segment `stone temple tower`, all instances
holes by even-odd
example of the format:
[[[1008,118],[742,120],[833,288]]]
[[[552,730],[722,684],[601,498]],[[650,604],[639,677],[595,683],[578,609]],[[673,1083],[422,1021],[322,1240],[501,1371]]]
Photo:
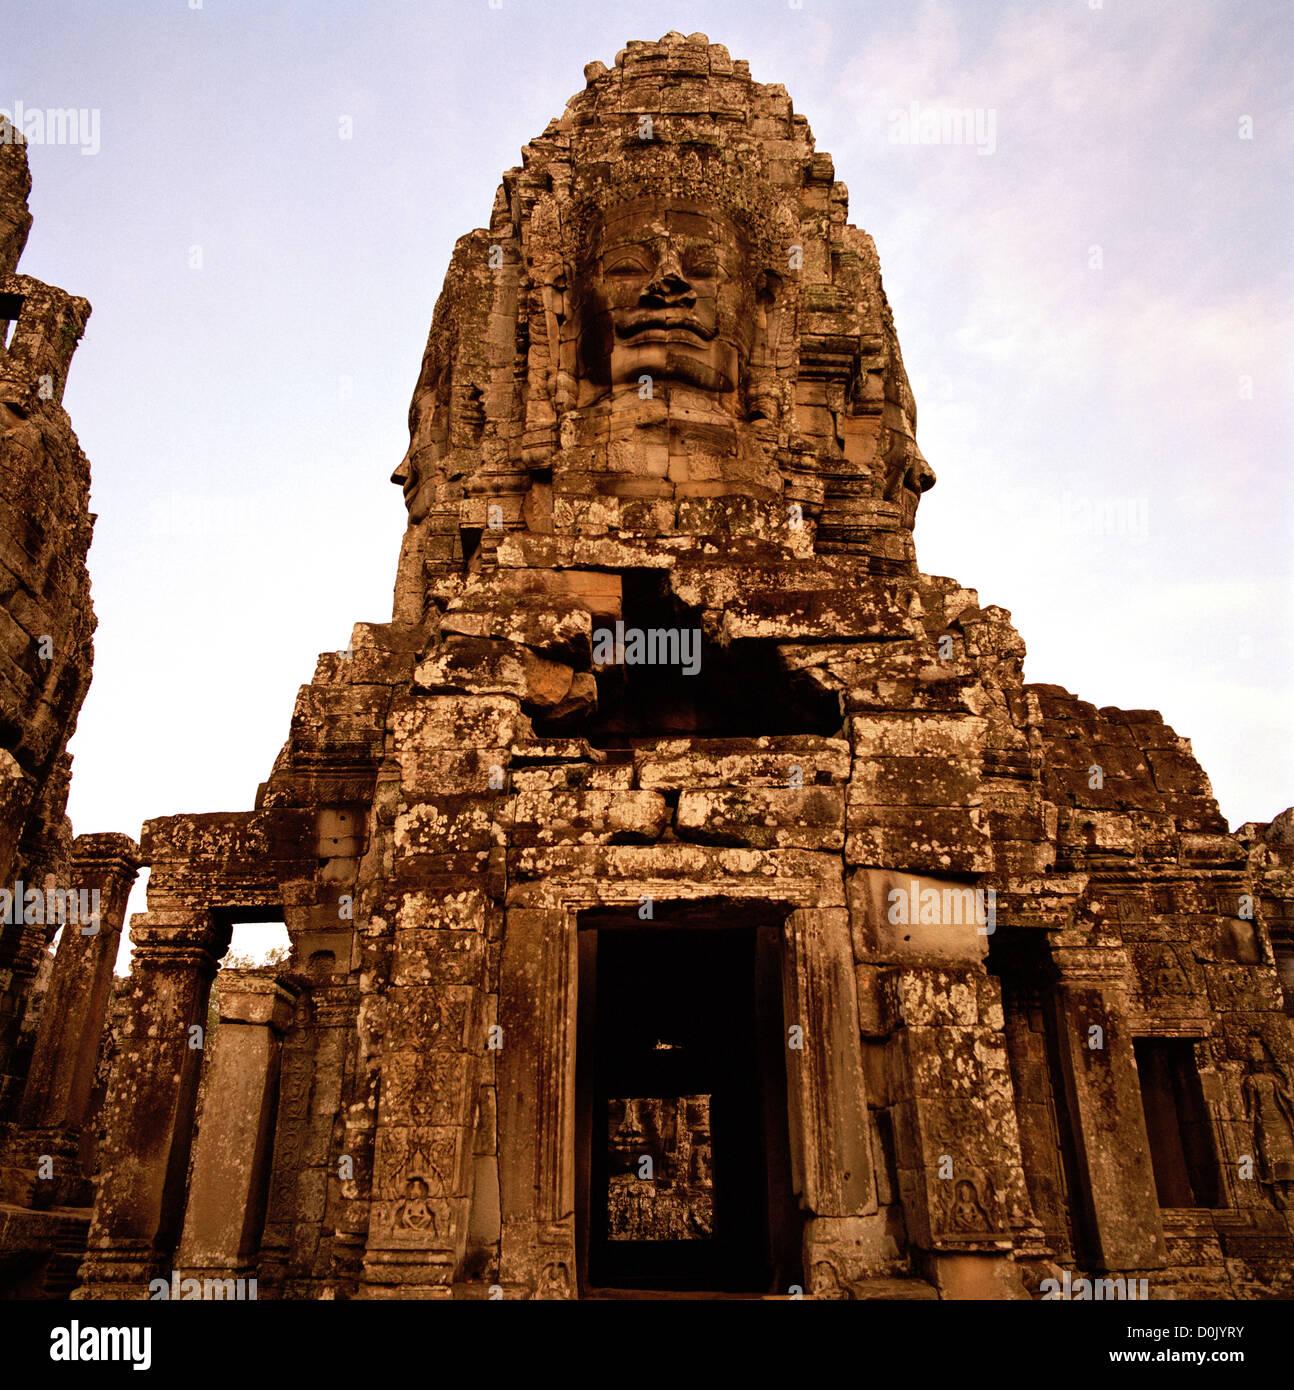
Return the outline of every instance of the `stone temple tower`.
[[[27,206],[31,183],[25,140],[6,118],[0,117],[0,887],[12,893],[16,881],[44,890],[47,879],[65,884],[73,840],[65,815],[72,762],[65,749],[89,685],[94,624],[86,563],[93,522],[88,509],[89,467],[61,403],[70,363],[90,313],[88,301],[16,272],[33,221]],[[10,906],[0,921],[0,1123],[10,1118],[21,1090],[24,1056],[31,1048],[26,1009],[50,932]]]
[[[143,827],[149,910],[133,920],[133,994],[107,1105],[106,1143],[79,1297],[148,1296],[150,1281],[257,1278],[260,1297],[587,1297],[606,1291],[931,1298],[1037,1296],[1063,1278],[1147,1279],[1152,1297],[1290,1295],[1294,1179],[1293,1037],[1278,968],[1291,957],[1290,817],[1230,834],[1188,746],[1152,712],[1100,709],[1022,678],[1024,648],[1005,611],[917,568],[912,526],[934,476],[915,443],[916,413],[871,239],[847,221],[847,193],[781,86],[760,84],[719,45],[673,33],[586,68],[586,85],[504,176],[488,225],[457,242],[419,375],[399,482],[409,512],[390,623],[357,625],[347,651],[323,655],[253,810],[154,819]],[[294,945],[288,970],[222,977],[220,1028],[201,1045],[210,984],[234,923],[282,919]]]
[[[90,684],[95,623],[87,561],[95,517],[90,511],[90,467],[62,402],[70,366],[91,312],[87,300],[17,271],[33,221],[27,204],[32,182],[25,138],[0,115],[0,1293],[66,1292],[75,1281],[78,1247],[84,1243],[91,1192],[97,1051],[126,902],[138,865],[136,844],[120,833],[74,836],[66,813],[72,760],[67,748]],[[47,948],[62,924],[58,959],[51,964]]]

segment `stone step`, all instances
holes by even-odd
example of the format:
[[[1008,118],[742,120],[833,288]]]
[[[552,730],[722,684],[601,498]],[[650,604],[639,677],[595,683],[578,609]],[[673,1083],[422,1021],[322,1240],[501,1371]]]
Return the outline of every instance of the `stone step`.
[[[885,1301],[938,1301],[939,1291],[932,1285],[920,1279],[886,1278],[876,1278],[849,1283],[848,1290],[854,1301],[880,1300]]]

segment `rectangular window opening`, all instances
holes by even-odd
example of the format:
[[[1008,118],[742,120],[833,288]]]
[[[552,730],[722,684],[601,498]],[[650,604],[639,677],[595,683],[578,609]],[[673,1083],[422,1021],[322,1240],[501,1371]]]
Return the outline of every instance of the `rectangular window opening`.
[[[1284,1010],[1287,1016],[1294,1017],[1294,937],[1279,940],[1273,932],[1273,948],[1278,976],[1283,994]]]
[[[1160,1208],[1209,1208],[1219,1206],[1221,1188],[1215,1147],[1195,1057],[1195,1042],[1190,1039],[1162,1038],[1135,1038],[1134,1049],[1158,1198]]]

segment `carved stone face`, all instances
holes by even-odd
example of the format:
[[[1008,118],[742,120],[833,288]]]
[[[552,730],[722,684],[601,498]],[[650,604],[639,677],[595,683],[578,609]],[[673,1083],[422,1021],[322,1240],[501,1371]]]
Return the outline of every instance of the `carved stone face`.
[[[611,1102],[610,1132],[608,1146],[609,1167],[613,1173],[636,1173],[640,1158],[649,1155],[658,1166],[664,1163],[665,1137],[662,1132],[663,1104],[660,1100],[635,1099]]]
[[[425,517],[427,510],[426,504],[420,497],[422,479],[411,447],[389,480],[401,487],[411,523],[416,523]]]
[[[444,419],[446,412],[442,404],[436,403],[419,411],[408,450],[389,481],[401,486],[411,525],[421,522],[427,514],[435,495],[437,462],[444,452],[446,433]]]
[[[610,209],[596,230],[587,264],[580,268],[575,309],[579,372],[584,381],[603,387],[625,384],[640,386],[643,375],[656,382],[679,382],[713,395],[733,393],[749,355],[753,312],[753,291],[745,240],[735,224],[714,209],[694,202],[644,198]]]
[[[903,526],[909,531],[913,530],[921,495],[935,485],[936,478],[933,471],[913,442],[907,439],[900,439],[898,446],[886,462],[886,488],[884,494],[886,500],[898,502],[902,508]]]

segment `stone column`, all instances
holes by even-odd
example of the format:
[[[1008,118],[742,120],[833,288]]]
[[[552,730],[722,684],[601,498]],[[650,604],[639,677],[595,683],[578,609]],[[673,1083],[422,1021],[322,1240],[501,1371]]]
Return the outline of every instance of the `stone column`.
[[[563,910],[512,909],[508,911],[503,950],[500,1009],[505,1039],[498,1055],[499,1157],[501,1232],[501,1280],[507,1297],[540,1295],[546,1298],[574,1297],[577,1282],[574,1238],[575,1108],[575,1028],[577,997],[577,934],[574,916]]]
[[[361,1005],[361,1028],[380,1031],[381,1081],[374,1141],[369,1217],[359,1298],[450,1298],[465,1256],[473,1195],[475,1123],[487,1036],[487,942],[491,877],[482,872],[502,835],[486,770],[504,761],[521,719],[516,698],[426,694],[392,711],[394,751],[401,768],[401,796],[392,826],[391,870],[384,874],[387,898],[371,919],[393,922],[386,989]],[[463,771],[462,750],[476,750],[470,771]]]
[[[856,948],[864,990],[863,1032],[871,1039],[871,1076],[879,1093],[872,1099],[889,1111],[897,1189],[914,1269],[947,1299],[1027,1298],[1013,1255],[1016,1234],[1030,1219],[1005,1041],[1000,992],[983,965],[995,924],[988,921],[988,900],[964,878],[861,867],[850,881]]]
[[[802,1209],[808,1216],[804,1234],[805,1273],[811,1292],[861,1279],[885,1267],[892,1243],[886,1237],[874,1185],[849,912],[843,909],[804,909],[791,914],[784,928],[783,978],[792,1181]]]
[[[944,1300],[1023,1299],[1028,1296],[1013,1256],[1018,1232],[1032,1232],[998,985],[981,967],[950,962],[943,966],[907,966],[892,971],[882,988],[896,1023],[887,1048],[894,1103],[891,1110],[898,1184],[915,1268],[936,1287]]]
[[[19,1111],[20,1130],[11,1147],[11,1164],[32,1172],[30,1199],[33,1205],[90,1205],[89,1174],[80,1170],[79,1155],[81,1135],[94,1077],[126,905],[140,865],[138,845],[125,834],[81,835],[74,841],[69,890],[76,895],[77,909],[64,926],[43,1006],[33,1055]],[[53,1174],[41,1179],[37,1164],[44,1155],[53,1159]],[[88,903],[89,920],[81,908]]]
[[[286,1035],[279,1058],[279,1084],[265,1220],[261,1231],[257,1261],[258,1298],[281,1298],[294,1256],[299,1267],[299,1253],[293,1249],[303,1230],[315,1231],[315,1211],[322,1211],[326,1185],[316,1181],[318,1155],[311,1140],[316,1126],[333,1116],[321,1116],[312,1101],[313,1084],[321,1063],[326,1075],[337,1073],[340,1080],[342,1049],[337,1049],[337,1004],[321,1009],[317,986],[297,997],[293,1025]],[[342,1153],[352,1154],[352,1146],[343,1142]],[[346,1115],[346,1109],[339,1101],[337,1111]],[[354,1027],[353,1009],[346,1020]],[[323,1144],[325,1158],[330,1146]]]
[[[226,1278],[254,1275],[264,1216],[277,1107],[282,1041],[293,1016],[300,987],[287,978],[230,970],[220,976],[220,1020],[208,1063],[202,1113],[177,1264],[181,1276]]]
[[[406,893],[395,913],[396,926],[391,981],[386,993],[380,1098],[374,1138],[372,1196],[359,1298],[448,1298],[465,1249],[471,1198],[473,1127],[480,1056],[484,1039],[485,894],[478,881],[433,879],[421,894]]]
[[[81,1283],[73,1298],[148,1298],[148,1282],[158,1274],[169,1275],[183,1212],[186,1180],[210,986],[229,939],[229,928],[216,929],[206,911],[153,911],[133,917],[131,936],[134,947],[130,1008],[106,1103],[107,1135],[101,1159],[102,1180],[95,1201]]]
[[[1127,959],[1122,951],[1052,948],[1060,977],[1054,992],[1060,1065],[1083,1192],[1075,1193],[1075,1218],[1087,1235],[1087,1261],[1102,1270],[1156,1269],[1165,1263],[1165,1243],[1130,1031],[1125,1024],[1129,1011],[1123,985]]]

